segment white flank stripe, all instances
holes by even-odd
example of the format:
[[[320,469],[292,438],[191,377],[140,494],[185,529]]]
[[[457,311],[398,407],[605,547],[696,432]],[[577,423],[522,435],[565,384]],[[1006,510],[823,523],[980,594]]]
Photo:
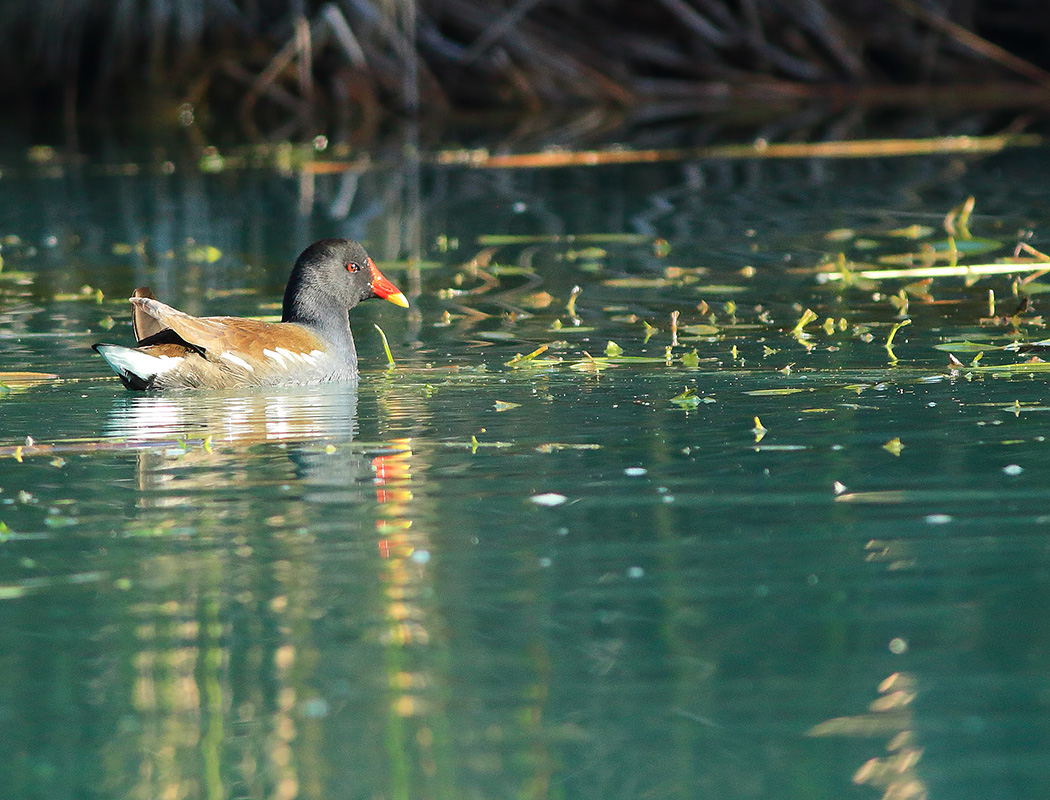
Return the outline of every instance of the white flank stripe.
[[[276,348],[276,352],[286,357],[289,361],[293,363],[301,359],[301,355],[293,352],[287,349],[282,347]]]
[[[282,368],[286,366],[283,356],[278,352],[273,351],[268,349],[264,349],[263,354],[267,357],[279,363]]]
[[[230,352],[224,352],[220,354],[220,358],[221,358],[231,363],[241,367],[249,371],[254,372],[254,367],[242,358]]]

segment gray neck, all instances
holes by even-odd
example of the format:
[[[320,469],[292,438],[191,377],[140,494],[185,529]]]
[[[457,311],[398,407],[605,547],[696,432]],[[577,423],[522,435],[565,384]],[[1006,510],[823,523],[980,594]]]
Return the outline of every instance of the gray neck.
[[[323,337],[331,347],[330,354],[350,364],[356,364],[357,359],[355,346],[349,323],[347,310],[334,305],[327,294],[320,296],[308,286],[300,286],[299,291],[294,293],[286,292],[282,317],[282,321],[303,325]]]

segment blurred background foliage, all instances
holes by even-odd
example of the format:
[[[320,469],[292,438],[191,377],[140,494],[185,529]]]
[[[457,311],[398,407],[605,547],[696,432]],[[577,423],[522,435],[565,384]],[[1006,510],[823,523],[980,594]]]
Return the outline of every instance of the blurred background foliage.
[[[0,83],[0,97],[24,127],[93,115],[145,115],[186,124],[191,115],[238,116],[247,128],[281,132],[288,119],[340,120],[365,126],[390,114],[422,114],[443,118],[559,113],[584,107],[645,110],[655,120],[730,106],[813,99],[924,104],[946,101],[985,106],[1039,104],[1050,94],[1050,6],[1043,0],[569,0],[38,0],[0,4],[0,71],[15,78]]]

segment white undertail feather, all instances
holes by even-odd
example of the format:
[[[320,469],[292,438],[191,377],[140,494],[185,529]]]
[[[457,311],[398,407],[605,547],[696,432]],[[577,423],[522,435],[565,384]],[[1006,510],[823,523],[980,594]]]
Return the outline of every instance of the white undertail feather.
[[[155,356],[136,349],[119,345],[105,344],[99,344],[96,349],[118,375],[133,375],[147,382],[156,376],[178,367],[183,361],[183,357],[161,356]]]

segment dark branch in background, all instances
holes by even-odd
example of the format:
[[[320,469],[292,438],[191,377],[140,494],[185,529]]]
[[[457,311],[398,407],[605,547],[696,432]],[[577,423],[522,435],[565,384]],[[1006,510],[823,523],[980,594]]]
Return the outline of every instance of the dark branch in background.
[[[908,90],[917,86],[998,85],[1028,94],[1032,84],[1050,92],[1050,4],[1043,0],[973,0],[969,4],[934,0],[420,0],[300,0],[290,3],[273,0],[39,0],[0,4],[0,71],[16,78],[0,84],[0,97],[28,108],[107,109],[152,94],[169,103],[187,99],[211,111],[240,106],[243,115],[275,114],[305,117],[363,109],[420,112],[578,108],[582,105],[627,106],[674,99],[813,95],[822,92]]]

